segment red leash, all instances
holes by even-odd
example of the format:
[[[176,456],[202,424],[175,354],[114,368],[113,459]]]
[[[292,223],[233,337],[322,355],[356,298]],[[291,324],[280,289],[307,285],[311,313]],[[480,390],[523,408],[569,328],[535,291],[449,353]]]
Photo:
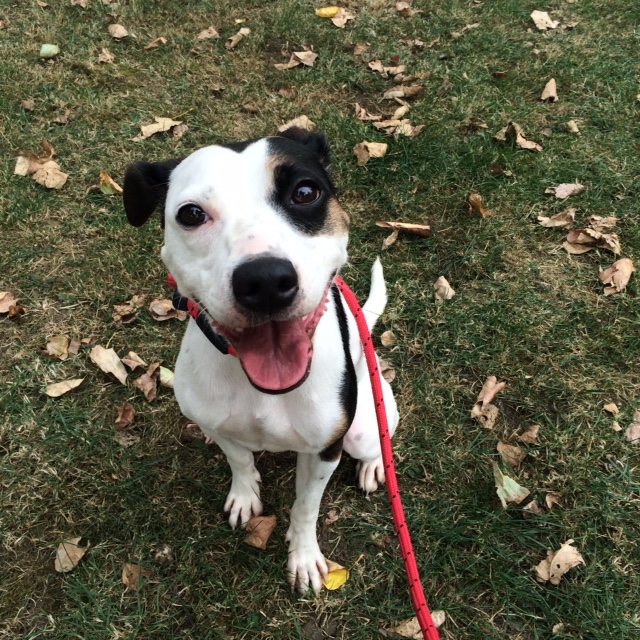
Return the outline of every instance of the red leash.
[[[376,413],[378,423],[387,489],[391,504],[391,508],[408,579],[413,604],[423,636],[425,640],[441,640],[433,620],[425,598],[399,492],[392,451],[378,365],[372,340],[363,312],[354,294],[340,277],[336,277],[335,281],[356,321],[370,374]]]

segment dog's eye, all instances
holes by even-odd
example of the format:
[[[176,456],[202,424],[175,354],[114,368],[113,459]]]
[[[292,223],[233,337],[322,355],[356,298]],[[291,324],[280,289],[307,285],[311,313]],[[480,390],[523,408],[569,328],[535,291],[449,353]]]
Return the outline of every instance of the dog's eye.
[[[203,225],[207,220],[207,216],[201,208],[193,204],[187,204],[180,208],[177,214],[177,221],[182,225],[188,227],[193,227]]]
[[[314,203],[320,196],[320,189],[314,182],[308,181],[303,181],[294,188],[291,198],[292,203],[298,205],[304,205]]]

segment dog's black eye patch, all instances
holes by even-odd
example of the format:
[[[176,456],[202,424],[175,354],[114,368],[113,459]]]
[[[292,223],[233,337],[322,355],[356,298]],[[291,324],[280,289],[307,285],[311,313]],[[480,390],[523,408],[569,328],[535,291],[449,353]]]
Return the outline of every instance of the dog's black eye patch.
[[[177,213],[176,218],[179,224],[184,227],[196,227],[205,223],[208,218],[204,211],[198,206],[194,204],[188,204],[181,206]]]

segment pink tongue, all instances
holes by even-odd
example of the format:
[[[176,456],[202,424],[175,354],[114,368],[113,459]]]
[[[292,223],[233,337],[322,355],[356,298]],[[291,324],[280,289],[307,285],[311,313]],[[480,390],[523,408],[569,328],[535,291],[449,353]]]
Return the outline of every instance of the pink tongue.
[[[279,322],[272,321],[252,328],[244,329],[236,346],[237,353],[246,374],[254,385],[262,390],[283,392],[293,388],[305,378],[309,368],[313,351],[312,343],[304,328],[304,322],[299,319]]]

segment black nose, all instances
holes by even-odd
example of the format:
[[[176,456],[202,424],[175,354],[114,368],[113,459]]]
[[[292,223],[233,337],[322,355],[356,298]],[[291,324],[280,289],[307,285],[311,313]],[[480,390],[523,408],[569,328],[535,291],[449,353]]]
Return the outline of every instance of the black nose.
[[[270,257],[264,257],[247,262],[236,268],[232,275],[232,287],[235,298],[244,307],[255,312],[267,314],[273,314],[286,308],[292,303],[298,291],[298,278],[293,264],[288,260]]]

